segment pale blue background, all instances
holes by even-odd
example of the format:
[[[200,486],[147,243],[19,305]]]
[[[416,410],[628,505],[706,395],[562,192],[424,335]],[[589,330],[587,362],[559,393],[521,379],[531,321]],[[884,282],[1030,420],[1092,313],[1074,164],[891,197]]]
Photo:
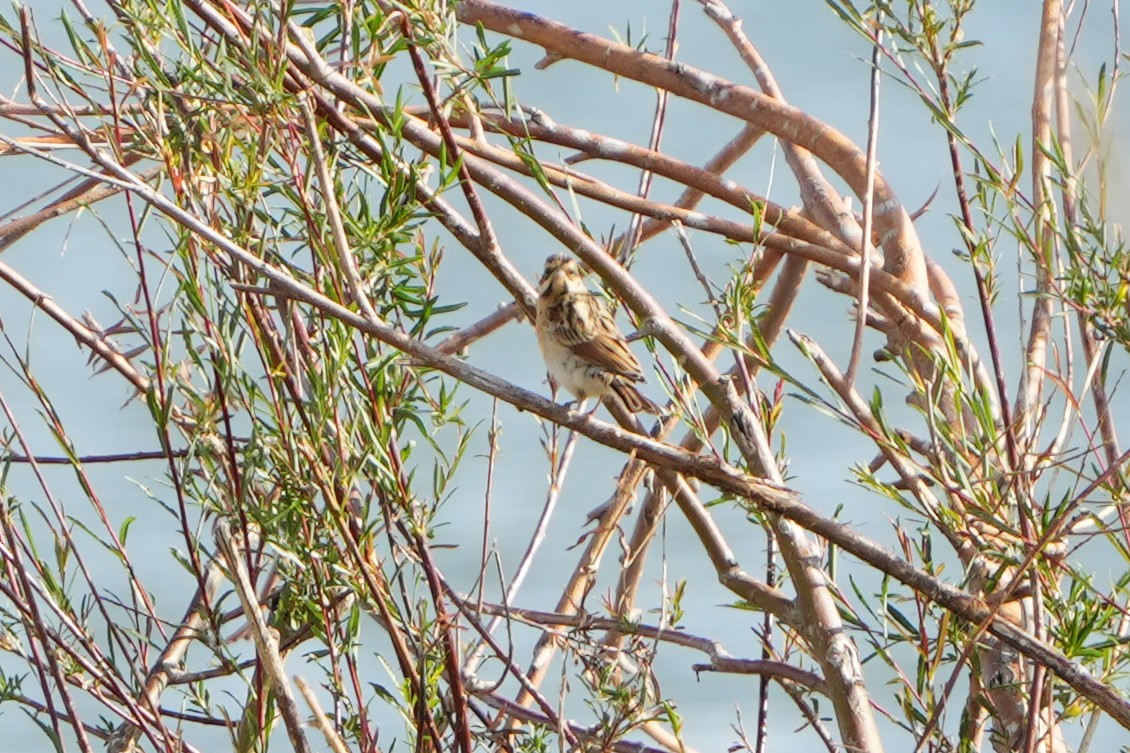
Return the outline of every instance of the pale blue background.
[[[861,145],[866,138],[870,49],[818,0],[788,2],[734,2],[732,8],[774,72],[787,100],[837,127]],[[157,447],[147,412],[137,401],[122,408],[130,391],[110,374],[87,378],[86,355],[41,314],[30,318],[28,302],[0,288],[0,312],[6,332],[21,348],[28,339],[35,372],[61,413],[80,452],[120,452]],[[949,253],[960,244],[948,214],[955,209],[944,135],[906,88],[883,80],[879,167],[909,208],[916,209],[940,186],[929,213],[917,223],[925,248],[946,263],[964,296],[970,329],[984,348],[970,274]],[[1008,147],[1020,133],[1026,143],[1039,4],[1022,0],[985,0],[969,21],[965,37],[986,42],[961,58],[985,77],[961,118],[967,133],[989,153],[993,133]],[[56,221],[6,252],[4,258],[76,315],[89,308],[105,325],[115,320],[113,308],[98,291],[109,290],[124,301],[132,295],[132,277],[91,215]],[[852,484],[850,467],[870,460],[875,451],[842,427],[793,402],[785,410],[790,482],[812,503],[890,544],[891,521],[903,512]],[[558,121],[646,144],[655,102],[650,90],[565,60],[542,72],[532,68],[543,52],[515,42],[511,64],[523,72],[512,84],[518,100],[543,109]],[[751,629],[761,616],[722,607],[734,598],[718,584],[687,525],[674,512],[651,553],[651,572],[641,593],[640,606],[657,607],[663,597],[658,583],[690,580],[683,624],[688,631],[717,638],[735,655],[756,658],[759,651]],[[171,520],[138,489],[141,484],[169,501],[161,462],[88,469],[113,521],[138,516],[129,546],[168,619],[180,618],[188,581],[167,553],[183,542],[169,534]],[[546,467],[534,419],[500,406],[502,429],[490,536],[508,570],[517,565],[545,495]],[[549,535],[518,604],[549,610],[558,598],[562,574],[571,570],[580,552],[568,550],[584,532],[584,513],[608,497],[622,458],[582,439]],[[705,657],[665,647],[657,666],[664,693],[677,700],[689,745],[718,751],[735,742],[735,707],[751,735],[756,717],[756,679],[713,675],[696,679],[689,666]],[[489,401],[465,391],[468,423],[483,422],[463,468],[457,492],[446,503],[437,542],[456,548],[436,550],[445,572],[457,587],[469,587],[479,562]],[[521,6],[590,32],[647,33],[647,48],[662,51],[669,9],[668,2],[532,2]],[[692,163],[702,163],[741,127],[736,121],[672,98],[663,149]],[[682,306],[702,311],[702,297],[672,236],[663,236],[645,246],[636,271],[676,316]],[[751,78],[721,31],[689,1],[682,8],[677,59],[745,83]],[[547,390],[529,326],[513,324],[473,348],[470,361],[531,389]],[[810,279],[790,326],[812,335],[843,363],[849,348],[848,299],[828,293]],[[466,253],[450,243],[441,283],[451,295],[468,300],[464,323],[486,314],[502,301],[499,289]],[[796,202],[792,177],[768,138],[729,173],[734,179],[785,204]],[[494,218],[505,252],[534,280],[545,256],[559,250],[529,222],[498,211]],[[59,178],[24,158],[1,161],[0,210],[5,212]],[[762,537],[737,510],[715,508],[745,569],[759,573],[764,558]],[[1075,60],[1089,82],[1113,44],[1105,9],[1094,8]],[[0,386],[38,452],[57,454],[35,411],[7,371],[0,371]],[[810,732],[790,737],[799,722],[791,702],[774,691],[771,747],[818,744]],[[703,267],[718,280],[735,252],[718,238],[696,232],[691,235]],[[31,749],[46,749],[41,735],[13,706],[0,707],[0,731]],[[1003,300],[996,312],[1009,362],[1009,388],[1015,387],[1019,331],[1013,304]],[[583,203],[585,223],[598,234],[627,228],[629,215]],[[637,173],[586,161],[579,168],[634,190]],[[88,517],[69,471],[54,469],[49,474],[53,489],[80,504],[71,514]],[[64,6],[42,1],[33,4],[41,30],[56,45],[64,41],[50,22]],[[815,384],[814,371],[786,344],[775,355],[798,377]],[[12,472],[11,490],[21,498],[44,499],[25,468]],[[890,382],[866,373],[860,391],[883,384],[891,411],[910,420]],[[887,670],[874,661],[866,665],[875,700],[887,704]],[[1005,294],[1015,298],[1014,249],[1002,243]],[[588,605],[598,610],[618,552],[612,550]],[[123,593],[126,586],[113,562],[106,558],[107,590]],[[907,750],[908,736],[885,725],[887,750]],[[385,716],[381,745],[402,736],[398,720]],[[657,180],[651,195],[672,200],[679,189]],[[1122,730],[1106,722],[1107,746],[1127,740]],[[515,659],[524,665],[531,635],[519,635]],[[316,681],[318,675],[296,658],[288,668]],[[16,71],[5,69],[2,92],[13,96]],[[960,709],[960,690],[946,722],[952,731]],[[876,585],[870,577],[851,570],[868,592]],[[570,716],[588,719],[579,703],[569,705]],[[102,557],[96,546],[85,547],[93,563]],[[866,353],[881,344],[872,336]],[[1115,178],[1125,174],[1116,158]],[[208,739],[193,729],[193,742]],[[547,147],[542,157],[559,158]]]

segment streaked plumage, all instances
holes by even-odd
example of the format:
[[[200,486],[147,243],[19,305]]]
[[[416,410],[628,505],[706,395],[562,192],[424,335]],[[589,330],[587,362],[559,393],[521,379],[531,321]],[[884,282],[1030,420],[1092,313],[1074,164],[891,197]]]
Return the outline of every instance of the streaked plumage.
[[[536,324],[538,342],[552,379],[580,400],[615,393],[630,411],[659,413],[658,407],[636,389],[633,383],[644,382],[642,368],[617,326],[604,300],[587,289],[578,263],[562,254],[548,257],[539,287]]]

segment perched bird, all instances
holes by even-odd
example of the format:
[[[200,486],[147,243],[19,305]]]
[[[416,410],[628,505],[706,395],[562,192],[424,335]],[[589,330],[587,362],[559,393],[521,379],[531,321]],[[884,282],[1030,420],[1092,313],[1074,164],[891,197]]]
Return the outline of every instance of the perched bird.
[[[563,254],[547,258],[540,283],[535,326],[538,342],[552,380],[569,391],[580,400],[615,393],[630,411],[660,413],[658,406],[639,392],[633,384],[645,381],[640,364],[616,324],[604,300],[586,288],[578,263]]]

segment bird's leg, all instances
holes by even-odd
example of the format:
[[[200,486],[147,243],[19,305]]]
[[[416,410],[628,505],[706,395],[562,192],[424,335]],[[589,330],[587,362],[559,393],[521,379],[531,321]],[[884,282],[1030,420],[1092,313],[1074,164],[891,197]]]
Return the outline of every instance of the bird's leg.
[[[596,407],[586,412],[587,398],[574,399],[563,404],[563,406],[572,412],[583,413],[590,415],[595,412],[597,406],[599,408],[599,400]]]
[[[550,387],[551,393],[551,398],[555,403],[556,401],[558,390],[558,384],[551,374],[547,374],[547,381]],[[569,400],[560,405],[567,410],[572,411],[574,410],[574,406],[583,401],[579,400]]]

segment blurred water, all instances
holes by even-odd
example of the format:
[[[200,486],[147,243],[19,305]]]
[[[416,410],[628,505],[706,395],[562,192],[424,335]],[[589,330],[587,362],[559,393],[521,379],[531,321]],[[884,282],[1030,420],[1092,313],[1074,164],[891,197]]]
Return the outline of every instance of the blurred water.
[[[736,2],[731,6],[775,74],[787,99],[864,144],[867,126],[870,50],[819,1],[799,2]],[[80,452],[113,452],[157,447],[145,408],[136,402],[121,408],[129,393],[113,375],[86,378],[85,354],[25,300],[2,287],[0,309],[6,333],[22,347],[25,340],[38,378],[62,415]],[[929,212],[916,223],[926,248],[945,264],[962,290],[977,345],[984,348],[970,275],[949,252],[961,244],[949,216],[954,209],[945,137],[907,90],[888,79],[883,82],[879,166],[907,206],[917,208],[938,188]],[[1032,63],[1039,18],[1039,4],[1017,0],[984,1],[969,21],[966,37],[987,43],[963,58],[985,76],[961,120],[970,138],[987,146],[994,133],[1008,149],[1019,133],[1027,145]],[[871,460],[874,450],[842,427],[790,400],[781,422],[789,459],[789,480],[812,506],[841,518],[885,543],[902,511],[853,485],[851,467]],[[103,289],[126,301],[133,294],[128,267],[89,214],[57,221],[6,252],[3,260],[26,274],[72,313],[91,309],[105,325],[116,318]],[[641,85],[600,75],[567,60],[540,72],[532,68],[543,52],[515,42],[511,64],[523,72],[512,84],[518,101],[541,108],[557,121],[645,144],[653,115],[654,96]],[[693,584],[683,602],[685,630],[718,639],[735,655],[756,659],[759,615],[727,607],[734,597],[718,584],[687,525],[673,512],[655,547],[639,604],[657,609],[681,578]],[[502,428],[488,538],[508,576],[526,547],[546,493],[547,465],[539,443],[543,433],[535,418],[503,406],[498,409]],[[167,535],[175,526],[125,474],[168,500],[161,462],[92,471],[112,521],[138,516],[130,547],[168,618],[179,619],[187,580],[166,552],[182,542]],[[558,598],[562,578],[575,565],[586,512],[609,497],[621,458],[582,439],[546,541],[518,604],[550,610]],[[713,675],[696,678],[689,666],[704,657],[665,648],[655,668],[666,694],[677,700],[688,744],[714,751],[735,742],[736,708],[751,732],[756,712],[756,679]],[[464,389],[468,423],[483,422],[444,510],[436,557],[456,588],[472,589],[481,555],[489,401]],[[525,8],[602,36],[616,30],[655,51],[663,48],[669,5],[655,2],[545,2],[526,3]],[[672,315],[685,320],[708,311],[677,242],[667,234],[641,251],[638,274]],[[693,104],[672,99],[662,148],[692,163],[701,163],[740,129],[740,124]],[[469,361],[530,389],[548,391],[530,327],[518,322],[474,346]],[[683,3],[677,58],[744,83],[751,78],[721,32],[691,3]],[[843,364],[850,349],[849,302],[808,281],[790,326],[812,336]],[[499,289],[470,257],[450,243],[440,289],[468,302],[465,322],[486,314],[503,300]],[[797,201],[791,177],[772,141],[767,138],[732,170],[731,177],[787,206]],[[534,280],[546,255],[559,251],[534,226],[487,198],[505,252]],[[755,574],[762,568],[764,540],[739,511],[723,506],[713,508],[745,569]],[[0,181],[0,210],[7,211],[50,182],[24,159],[3,164],[11,180]],[[1095,20],[1078,43],[1080,75],[1090,82],[1114,42]],[[736,258],[736,248],[700,232],[691,236],[704,271],[718,281]],[[774,692],[771,746],[780,746],[801,723],[788,699]],[[630,216],[581,201],[584,223],[598,234],[625,230]],[[33,404],[25,400],[13,407],[35,450],[56,454]],[[35,746],[41,733],[19,714],[7,713],[0,722],[8,737]],[[1001,303],[998,322],[1007,351],[1015,353],[1020,331],[1015,305]],[[787,343],[774,351],[784,369],[813,384],[815,373]],[[585,161],[578,169],[634,188],[636,174],[615,166]],[[44,499],[25,468],[13,469],[8,487],[22,499]],[[614,583],[613,551],[587,604],[595,612]],[[44,33],[62,6],[42,0],[34,5]],[[883,703],[887,668],[868,663],[876,700]],[[534,636],[521,631],[515,635],[515,660],[523,665]],[[901,393],[890,389],[887,404],[892,414],[915,425],[911,412],[897,405]],[[867,594],[878,586],[873,576],[841,563]],[[51,487],[76,493],[69,471],[52,471]],[[908,737],[884,723],[889,750],[902,750]],[[12,374],[0,371],[0,389],[6,397],[21,394]],[[673,199],[679,189],[658,180],[652,196]],[[889,381],[865,372],[860,392]],[[1125,740],[1121,732],[1105,722],[1108,744]],[[1023,282],[1005,279],[1005,295],[1015,297]],[[953,699],[946,727],[952,729],[961,707]],[[1125,172],[1118,162],[1115,190],[1120,199]],[[116,562],[104,557],[107,579],[118,573]],[[587,711],[570,701],[568,712],[584,720]],[[4,93],[14,92],[10,71],[3,74]],[[545,147],[540,156],[555,161],[565,156]],[[400,728],[388,718],[385,742]],[[795,739],[814,746],[816,739],[807,731]],[[1018,362],[1014,357],[1006,368],[1015,382]],[[662,394],[654,378],[648,388],[656,398]],[[866,353],[882,344],[871,336]]]

